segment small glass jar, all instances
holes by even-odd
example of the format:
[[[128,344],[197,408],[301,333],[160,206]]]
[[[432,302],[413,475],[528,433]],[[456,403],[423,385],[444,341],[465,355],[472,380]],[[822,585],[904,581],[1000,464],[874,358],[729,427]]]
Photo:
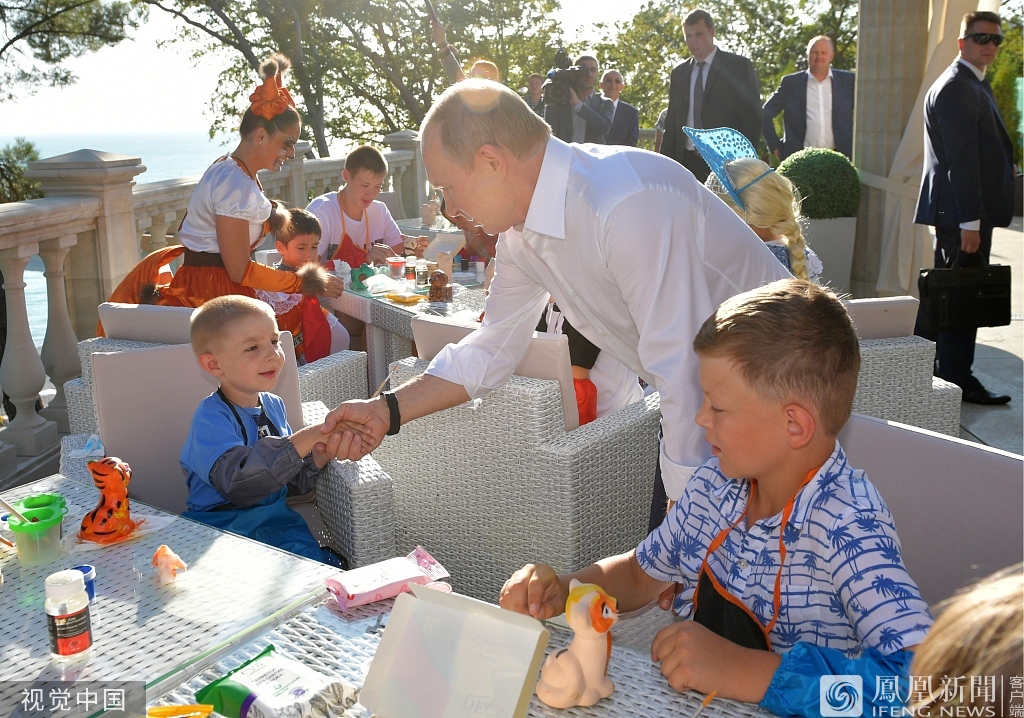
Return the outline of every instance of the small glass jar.
[[[415,264],[415,285],[416,289],[422,289],[427,287],[429,283],[429,274],[426,260],[417,260]]]
[[[405,279],[411,282],[415,282],[416,278],[416,261],[414,257],[406,257],[405,272]]]
[[[47,577],[44,584],[45,590],[44,608],[47,620],[51,655],[52,659],[59,663],[74,661],[87,660],[90,654],[93,642],[89,608],[89,601],[83,573],[74,569],[55,572]]]

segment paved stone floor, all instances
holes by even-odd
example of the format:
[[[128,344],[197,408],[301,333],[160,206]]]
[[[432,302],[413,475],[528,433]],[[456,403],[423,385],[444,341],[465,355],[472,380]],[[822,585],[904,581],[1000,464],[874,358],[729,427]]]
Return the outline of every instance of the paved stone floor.
[[[979,329],[974,368],[974,373],[991,392],[1011,395],[1012,400],[1008,405],[991,407],[963,403],[961,413],[961,437],[1019,454],[1024,454],[1024,232],[1024,224],[1021,217],[1016,217],[1011,227],[995,229],[991,260],[992,264],[1009,264],[1012,268],[1012,320],[1009,326]]]

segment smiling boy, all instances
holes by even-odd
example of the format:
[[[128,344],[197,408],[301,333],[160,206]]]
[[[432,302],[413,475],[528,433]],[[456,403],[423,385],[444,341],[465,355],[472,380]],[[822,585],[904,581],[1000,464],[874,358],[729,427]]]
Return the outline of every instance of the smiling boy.
[[[310,492],[341,437],[333,436],[326,439],[326,453],[316,450],[325,446],[320,424],[308,426],[292,434],[283,400],[273,392],[285,361],[273,312],[267,304],[249,297],[230,295],[210,300],[195,312],[191,321],[191,342],[201,368],[218,379],[219,389],[201,402],[196,411],[180,459],[189,489],[185,517],[304,556],[337,565],[336,558],[321,548],[300,515],[285,505],[289,486],[301,494]]]

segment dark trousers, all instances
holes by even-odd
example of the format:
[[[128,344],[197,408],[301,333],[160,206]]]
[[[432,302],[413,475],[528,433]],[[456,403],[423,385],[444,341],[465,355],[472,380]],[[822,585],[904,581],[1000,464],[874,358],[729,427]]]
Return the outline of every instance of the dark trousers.
[[[926,332],[917,328],[914,333],[936,342],[935,375],[959,386],[966,392],[982,388],[980,381],[972,375],[977,329],[946,330],[935,332]],[[961,242],[961,232],[960,228],[936,227],[935,267],[951,267],[960,250]],[[965,255],[960,261],[960,266],[988,266],[992,242],[993,226],[982,220],[980,232],[981,238],[979,250],[973,254]]]
[[[710,173],[710,169],[698,151],[684,148],[681,153],[681,164],[693,173],[696,178],[703,184]]]
[[[660,466],[660,447],[659,452],[654,481],[653,493],[650,511],[648,534],[663,523],[667,511],[667,494],[664,486],[662,474]]]

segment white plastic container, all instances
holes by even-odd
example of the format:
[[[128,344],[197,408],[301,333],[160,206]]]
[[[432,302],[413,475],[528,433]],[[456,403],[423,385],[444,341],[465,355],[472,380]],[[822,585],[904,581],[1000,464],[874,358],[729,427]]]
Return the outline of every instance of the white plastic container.
[[[50,574],[45,580],[45,601],[44,606],[48,628],[51,656],[54,661],[61,663],[85,661],[90,657],[92,645],[92,631],[89,608],[89,599],[86,591],[83,573],[79,570],[69,569]]]

